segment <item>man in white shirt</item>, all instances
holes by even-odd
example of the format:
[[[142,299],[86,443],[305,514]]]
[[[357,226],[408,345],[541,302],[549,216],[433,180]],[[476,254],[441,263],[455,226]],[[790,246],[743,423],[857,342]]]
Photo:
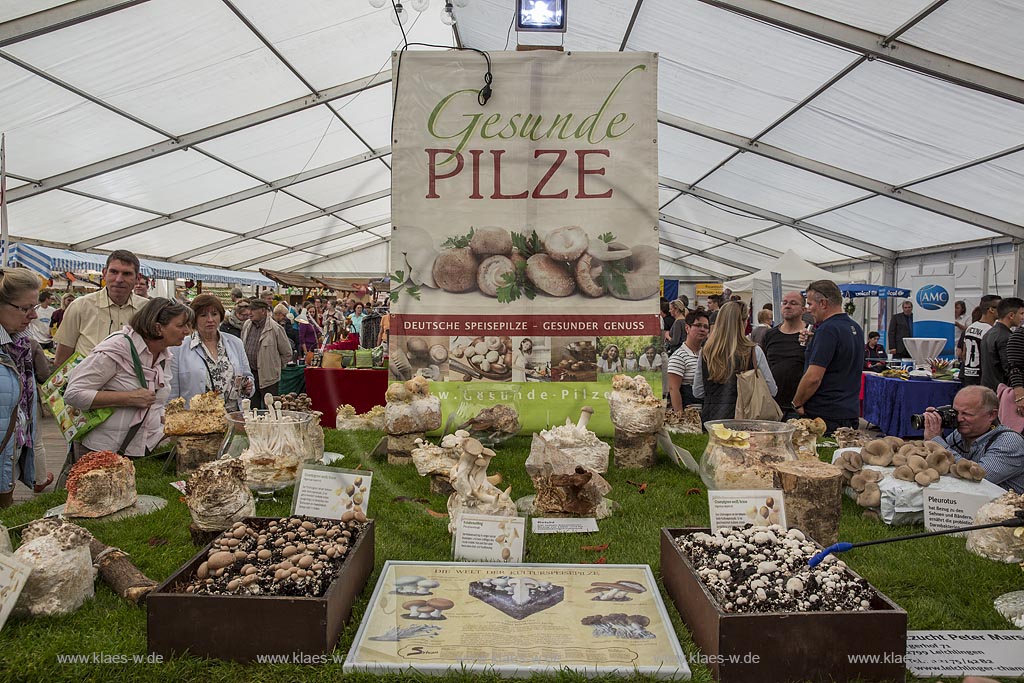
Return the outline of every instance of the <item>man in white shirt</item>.
[[[649,345],[645,350],[644,354],[639,360],[639,367],[641,371],[661,371],[664,364],[662,355],[658,353],[653,345]]]
[[[35,309],[37,317],[31,321],[28,330],[31,337],[43,348],[49,350],[53,349],[53,342],[50,330],[53,315],[57,309],[53,306],[54,298],[51,292],[44,290],[39,293],[39,303]]]

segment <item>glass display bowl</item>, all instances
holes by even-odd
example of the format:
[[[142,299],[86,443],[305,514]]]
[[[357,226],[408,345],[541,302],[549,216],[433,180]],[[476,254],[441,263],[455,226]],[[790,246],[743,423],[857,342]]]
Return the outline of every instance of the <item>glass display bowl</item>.
[[[289,411],[250,410],[229,413],[226,417],[228,429],[219,454],[219,458],[237,458],[244,464],[248,486],[261,497],[272,497],[274,492],[294,484],[301,463],[314,461],[322,458],[322,448],[318,450],[312,436],[314,415],[309,413]]]
[[[793,445],[794,425],[779,422],[752,420],[725,420],[707,423],[708,442],[700,461],[700,475],[708,489],[737,489],[756,490],[773,488],[773,464],[781,462],[798,460]]]

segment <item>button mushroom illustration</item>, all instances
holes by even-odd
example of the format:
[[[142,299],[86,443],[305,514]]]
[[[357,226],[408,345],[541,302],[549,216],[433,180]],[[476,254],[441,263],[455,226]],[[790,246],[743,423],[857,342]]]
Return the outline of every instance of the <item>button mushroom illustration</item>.
[[[477,274],[477,284],[481,292],[492,297],[496,297],[499,288],[510,283],[508,277],[515,278],[515,266],[509,257],[502,255],[495,255],[485,258],[479,267]]]
[[[570,296],[576,290],[576,282],[569,266],[562,261],[558,260],[547,254],[540,253],[530,256],[526,264],[526,277],[536,288],[549,295],[559,297]]]
[[[399,594],[416,594],[416,584],[420,581],[424,580],[424,577],[418,576],[400,576],[395,579],[395,592]]]
[[[426,601],[426,607],[431,610],[428,614],[428,618],[436,620],[441,620],[446,618],[441,613],[454,607],[454,602],[445,598],[433,598],[430,600]]]
[[[585,231],[580,226],[563,226],[553,230],[543,239],[544,251],[554,259],[559,261],[572,262],[579,258],[588,247],[590,241]]]
[[[531,589],[537,586],[538,582],[532,578],[524,577],[514,577],[508,580],[508,586],[512,588],[511,596],[516,605],[523,605],[529,602],[531,598]]]
[[[512,253],[513,243],[510,232],[503,228],[495,226],[485,226],[474,229],[469,246],[473,253],[481,257],[496,255],[508,256]]]
[[[590,593],[596,593],[595,597],[591,600],[598,601],[626,601],[631,600],[630,595],[643,593],[647,591],[644,586],[638,583],[630,581],[620,581],[618,582],[593,582],[592,587],[585,592]]]
[[[422,579],[416,583],[416,594],[423,595],[427,595],[431,594],[431,589],[438,587],[440,584],[438,581],[430,579]]]
[[[477,258],[469,247],[444,249],[434,260],[432,271],[433,277],[438,287],[448,292],[459,293],[470,291],[477,286],[477,277],[478,263]]]
[[[426,600],[412,600],[403,603],[401,608],[408,613],[403,615],[406,618],[416,619],[419,618],[429,618],[431,611]]]

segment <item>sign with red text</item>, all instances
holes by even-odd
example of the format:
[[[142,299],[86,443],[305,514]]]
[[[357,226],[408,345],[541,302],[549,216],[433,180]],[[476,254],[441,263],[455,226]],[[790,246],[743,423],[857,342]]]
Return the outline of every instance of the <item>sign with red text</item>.
[[[605,400],[615,373],[644,374],[658,393],[665,364],[658,311],[659,290],[656,56],[652,53],[564,53],[548,51],[491,54],[490,66],[478,52],[407,52],[395,58],[396,92],[392,153],[392,309],[390,358],[391,380],[427,376],[447,416],[500,402],[517,406],[523,428],[532,431],[576,417],[581,406],[590,405],[597,410],[589,425],[599,433],[612,433]],[[489,67],[490,98],[481,97]]]

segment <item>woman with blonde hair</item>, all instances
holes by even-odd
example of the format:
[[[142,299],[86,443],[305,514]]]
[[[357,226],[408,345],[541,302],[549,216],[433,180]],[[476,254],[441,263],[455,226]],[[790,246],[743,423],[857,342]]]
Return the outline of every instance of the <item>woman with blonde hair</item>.
[[[728,302],[719,309],[715,324],[699,358],[693,384],[693,393],[695,397],[704,399],[701,416],[703,423],[734,419],[737,396],[736,374],[752,369],[755,364],[765,379],[770,392],[774,397],[777,388],[765,356],[760,347],[745,336],[746,306],[741,302]]]

